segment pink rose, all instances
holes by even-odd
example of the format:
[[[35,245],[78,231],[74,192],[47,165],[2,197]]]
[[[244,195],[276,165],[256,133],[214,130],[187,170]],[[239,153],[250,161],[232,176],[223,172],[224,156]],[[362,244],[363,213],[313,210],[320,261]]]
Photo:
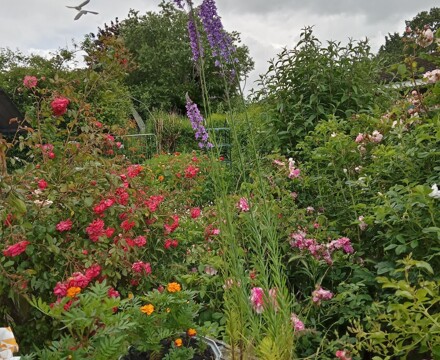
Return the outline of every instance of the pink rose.
[[[36,77],[34,76],[32,76],[26,75],[23,80],[23,85],[27,88],[33,88],[37,86],[38,81]]]
[[[70,101],[69,99],[62,97],[57,97],[59,98],[55,98],[51,103],[51,106],[53,114],[53,115],[57,116],[61,116],[65,114],[67,110],[67,106],[69,105]]]

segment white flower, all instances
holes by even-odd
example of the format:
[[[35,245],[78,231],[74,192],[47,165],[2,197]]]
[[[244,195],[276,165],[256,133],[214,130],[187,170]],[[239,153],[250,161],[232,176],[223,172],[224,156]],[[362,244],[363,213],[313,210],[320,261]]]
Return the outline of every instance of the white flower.
[[[435,199],[440,199],[440,192],[438,188],[437,184],[433,184],[435,185],[432,185],[431,190],[432,188],[432,192],[428,195],[431,197]]]
[[[34,203],[39,206],[49,206],[54,203],[52,202],[54,201],[46,200],[43,201],[39,200],[35,200]]]

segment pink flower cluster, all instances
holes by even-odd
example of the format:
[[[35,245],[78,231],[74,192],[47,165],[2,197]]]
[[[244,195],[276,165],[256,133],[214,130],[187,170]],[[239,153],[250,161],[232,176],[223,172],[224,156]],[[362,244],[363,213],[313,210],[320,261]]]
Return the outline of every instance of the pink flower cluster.
[[[299,178],[301,172],[300,169],[295,167],[295,161],[291,158],[289,158],[289,174],[288,176],[290,179]]]
[[[348,356],[348,355],[347,351],[343,350],[339,350],[337,351],[336,351],[335,355],[338,359],[343,360],[352,360],[352,358]]]
[[[132,269],[135,273],[139,273],[145,272],[147,275],[151,273],[151,268],[150,263],[145,263],[141,261],[139,261],[132,264]]]
[[[43,155],[43,156],[47,156],[50,159],[54,159],[55,157],[55,153],[53,152],[54,148],[54,145],[50,144],[45,144],[41,145],[40,144],[36,145],[37,148],[41,147]]]
[[[89,225],[86,229],[86,231],[91,241],[96,242],[98,241],[100,237],[105,236],[109,238],[113,235],[114,231],[114,229],[109,227],[105,228],[105,224],[103,220],[101,219],[97,219],[90,223]]]
[[[93,207],[93,210],[95,214],[99,215],[103,215],[104,212],[115,203],[115,199],[111,198],[107,199],[101,200],[99,204]]]
[[[25,240],[17,243],[8,247],[4,250],[3,251],[3,255],[7,257],[14,257],[19,255],[25,251],[30,242]]]
[[[70,102],[70,100],[64,97],[57,97],[51,102],[51,106],[53,115],[57,116],[61,116],[65,114],[67,112],[67,108]]]
[[[416,44],[417,44],[422,47],[427,47],[432,44],[434,39],[434,35],[433,31],[428,27],[430,26],[425,26],[424,30],[422,31],[418,34],[418,38],[416,40]]]
[[[382,141],[383,137],[383,136],[378,130],[374,130],[372,134],[371,135],[367,134],[361,133],[358,134],[355,140],[356,143],[364,143],[368,142],[379,143]]]
[[[201,213],[201,209],[199,207],[195,207],[190,210],[190,215],[192,219],[198,219],[196,218],[200,217]]]
[[[306,233],[301,231],[291,234],[290,245],[295,248],[302,250],[306,250],[314,257],[318,260],[324,259],[329,265],[334,264],[331,256],[334,251],[342,249],[346,253],[350,254],[354,252],[350,239],[345,237],[340,238],[336,240],[332,240],[330,243],[324,244],[318,243],[317,240],[310,238],[306,238]]]
[[[166,235],[173,233],[177,228],[179,225],[179,216],[177,215],[172,215],[173,222],[170,224],[164,224],[164,231]]]
[[[260,287],[253,287],[251,290],[251,294],[250,298],[251,304],[253,308],[256,313],[261,314],[264,310],[265,306],[264,301],[264,290]],[[275,311],[278,309],[278,304],[276,298],[276,289],[273,288],[269,290],[268,295],[271,304]]]
[[[25,87],[30,89],[36,87],[38,82],[37,78],[34,76],[32,76],[26,75],[23,80],[23,84]]]
[[[126,237],[125,241],[127,244],[127,245],[132,247],[136,246],[137,247],[141,247],[145,246],[147,242],[146,237],[140,235],[133,239],[127,238]],[[119,241],[115,241],[116,244]]]
[[[236,206],[240,211],[244,212],[248,212],[250,209],[248,202],[246,198],[242,197],[238,202],[236,205]]]
[[[85,270],[85,274],[78,272],[73,273],[71,277],[70,277],[64,282],[58,282],[54,288],[53,293],[60,299],[66,296],[69,288],[76,287],[83,289],[87,287],[91,281],[99,276],[101,272],[101,268],[99,264],[94,264]]]
[[[200,169],[199,168],[192,165],[190,165],[185,169],[184,174],[185,172],[185,178],[194,178],[198,173]]]
[[[133,178],[139,175],[143,168],[141,165],[137,164],[135,165],[130,165],[127,170],[127,175],[129,178]]]
[[[56,230],[60,231],[61,232],[67,231],[71,230],[73,224],[71,219],[67,219],[67,220],[60,221],[56,226]]]
[[[155,196],[150,196],[149,199],[145,200],[144,205],[146,205],[150,211],[151,212],[155,212],[163,201],[165,197],[158,195]]]
[[[176,248],[178,245],[178,240],[174,239],[166,239],[164,244],[164,248],[167,249],[172,248],[170,247]]]
[[[304,324],[298,317],[295,313],[292,313],[291,316],[291,320],[292,326],[295,332],[305,331],[305,326]]]
[[[321,304],[319,303],[324,300],[329,300],[333,298],[333,294],[331,291],[325,290],[321,287],[318,288],[312,292],[312,301],[317,304]]]
[[[428,83],[435,83],[438,81],[440,81],[440,69],[434,69],[436,70],[429,71],[424,74],[424,78],[426,79]]]

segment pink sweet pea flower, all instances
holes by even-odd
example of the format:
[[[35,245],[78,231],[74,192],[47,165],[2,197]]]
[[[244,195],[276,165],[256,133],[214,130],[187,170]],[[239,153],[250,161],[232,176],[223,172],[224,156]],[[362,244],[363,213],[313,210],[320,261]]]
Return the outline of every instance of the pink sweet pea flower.
[[[264,309],[264,305],[263,301],[264,293],[262,288],[258,287],[255,287],[251,289],[251,294],[250,298],[253,309],[259,314],[261,314],[262,313]]]
[[[326,290],[321,287],[318,288],[318,289],[312,292],[312,301],[318,304],[320,304],[321,300],[329,300],[333,297],[333,293],[330,291]]]
[[[239,210],[243,212],[248,212],[250,210],[248,202],[246,198],[242,197],[236,205]]]
[[[294,329],[294,331],[299,332],[299,331],[303,331],[305,330],[305,326],[304,324],[298,317],[295,313],[292,313],[291,315],[291,319],[292,325]]]

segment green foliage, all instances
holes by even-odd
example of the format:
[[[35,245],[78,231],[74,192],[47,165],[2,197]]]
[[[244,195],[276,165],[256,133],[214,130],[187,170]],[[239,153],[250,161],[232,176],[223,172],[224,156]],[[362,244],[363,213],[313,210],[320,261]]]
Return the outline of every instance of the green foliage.
[[[339,117],[346,118],[360,112],[369,113],[383,102],[382,91],[378,83],[378,67],[370,51],[370,47],[366,41],[355,43],[351,41],[344,47],[340,43],[331,41],[325,46],[313,35],[312,28],[307,27],[302,31],[300,41],[292,50],[284,49],[271,64],[267,73],[261,78],[260,83],[262,87],[256,94],[262,103],[266,105],[267,110],[270,115],[266,130],[271,135],[270,140],[274,148],[279,148],[285,153],[292,151],[298,142],[314,129],[319,120],[327,119],[332,115]]]
[[[397,262],[398,266],[392,277],[378,277],[377,280],[386,294],[386,300],[376,303],[368,317],[366,325],[362,326],[355,321],[351,330],[356,336],[358,341],[356,345],[357,350],[367,350],[377,355],[373,358],[388,360],[397,356],[402,359],[413,359],[419,354],[437,359],[440,355],[440,314],[438,310],[440,302],[440,281],[429,281],[424,278],[424,273],[433,274],[433,270],[428,263],[412,259],[411,255]],[[388,289],[393,292],[388,294]]]
[[[110,287],[104,283],[100,284],[96,283],[85,292],[78,295],[69,301],[70,307],[66,309],[68,298],[57,304],[50,306],[38,299],[32,299],[31,304],[46,315],[56,319],[63,334],[60,340],[52,342],[43,349],[39,350],[36,354],[39,358],[46,359],[74,358],[103,360],[108,359],[118,359],[130,342],[129,331],[135,326],[127,313],[121,312],[116,312],[119,306],[124,306],[124,302],[117,298],[110,298],[108,294]]]
[[[169,339],[175,340],[180,338],[190,329],[199,329],[194,320],[202,307],[193,300],[197,293],[187,290],[171,292],[170,284],[162,291],[155,290],[148,292],[145,296],[135,297],[130,300],[130,306],[124,310],[136,324],[134,330],[130,332],[130,338],[132,343],[138,350],[145,351],[154,351],[158,352],[162,351],[163,341]],[[143,309],[147,306],[146,310]]]

